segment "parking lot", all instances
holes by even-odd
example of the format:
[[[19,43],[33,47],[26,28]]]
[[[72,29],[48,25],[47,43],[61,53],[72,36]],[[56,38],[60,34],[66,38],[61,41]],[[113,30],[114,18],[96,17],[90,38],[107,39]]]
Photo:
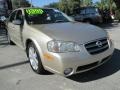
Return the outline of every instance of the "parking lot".
[[[34,73],[31,68],[27,59],[25,52],[17,46],[15,45],[9,45],[7,39],[5,35],[5,31],[1,29],[0,32],[0,90],[120,90],[120,24],[117,24],[113,23],[115,24],[102,25],[100,26],[109,32],[111,39],[113,39],[115,46],[115,51],[113,56],[111,60],[105,64],[96,69],[80,74],[74,75],[68,78],[61,76],[49,73],[47,73],[44,75],[39,75]]]

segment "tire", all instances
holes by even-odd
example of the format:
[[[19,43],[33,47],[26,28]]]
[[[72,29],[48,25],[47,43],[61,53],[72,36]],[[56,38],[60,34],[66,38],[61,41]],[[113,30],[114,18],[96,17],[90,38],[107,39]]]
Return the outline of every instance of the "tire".
[[[84,20],[85,24],[86,23],[92,24],[92,20],[88,19]]]
[[[33,71],[38,74],[43,74],[45,71],[42,64],[40,57],[40,55],[34,43],[32,42],[30,42],[27,47],[26,53],[27,53],[28,58],[30,62],[30,65]],[[33,51],[32,52],[32,50],[33,50]]]

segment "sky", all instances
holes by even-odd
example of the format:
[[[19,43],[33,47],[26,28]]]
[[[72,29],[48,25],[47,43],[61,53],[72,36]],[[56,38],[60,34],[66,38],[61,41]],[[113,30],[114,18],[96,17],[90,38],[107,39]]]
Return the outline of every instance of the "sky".
[[[41,7],[45,5],[47,5],[53,2],[58,2],[59,0],[27,0],[31,2],[32,1],[32,3],[34,6],[38,6]],[[99,1],[101,0],[93,0],[93,2]]]
[[[60,0],[29,0],[27,0],[31,2],[32,1],[32,2],[34,6],[38,6],[43,7],[41,6],[47,5],[53,2],[58,2]]]

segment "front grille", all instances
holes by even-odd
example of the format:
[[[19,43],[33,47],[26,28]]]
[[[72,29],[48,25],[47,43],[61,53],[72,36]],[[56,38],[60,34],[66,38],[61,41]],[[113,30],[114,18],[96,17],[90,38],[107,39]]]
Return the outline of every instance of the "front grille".
[[[102,60],[101,62],[99,61],[89,64],[83,66],[79,66],[76,71],[77,72],[85,70],[90,69],[96,66],[104,63],[110,59],[111,55],[103,59]]]
[[[81,66],[79,66],[76,71],[79,72],[80,71],[89,69],[98,65],[98,62],[95,62],[87,65]]]
[[[86,44],[85,43],[85,47],[89,53],[93,55],[101,53],[107,50],[109,47],[107,38],[103,38],[105,39],[101,39],[90,42]]]

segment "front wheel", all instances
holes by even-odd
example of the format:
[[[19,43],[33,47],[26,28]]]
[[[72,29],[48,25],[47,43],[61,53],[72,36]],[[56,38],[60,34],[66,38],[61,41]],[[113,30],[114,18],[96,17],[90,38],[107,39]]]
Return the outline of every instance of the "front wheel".
[[[31,42],[28,44],[27,51],[28,59],[29,59],[31,67],[33,70],[35,72],[39,74],[41,74],[45,71],[42,64],[39,53],[35,45],[33,45],[35,44]]]

